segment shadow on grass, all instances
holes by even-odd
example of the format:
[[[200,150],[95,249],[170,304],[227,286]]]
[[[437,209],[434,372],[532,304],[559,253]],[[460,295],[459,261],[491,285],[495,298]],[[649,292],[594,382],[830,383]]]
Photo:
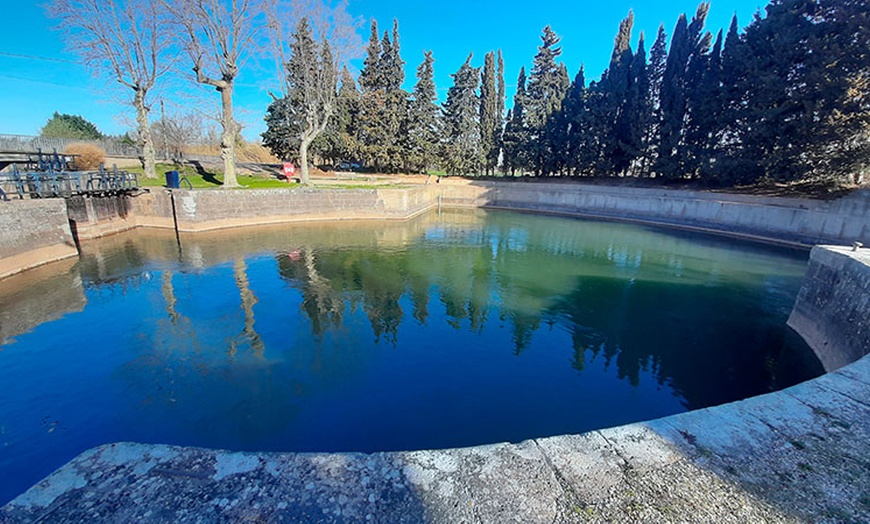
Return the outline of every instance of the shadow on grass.
[[[192,160],[188,162],[195,168],[197,173],[201,176],[204,181],[221,187],[224,183],[217,179],[214,173],[205,170],[200,161]]]

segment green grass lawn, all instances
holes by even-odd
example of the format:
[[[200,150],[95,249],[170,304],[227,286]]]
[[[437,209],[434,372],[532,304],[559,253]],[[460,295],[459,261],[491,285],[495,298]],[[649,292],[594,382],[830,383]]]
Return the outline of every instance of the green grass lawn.
[[[158,163],[156,167],[158,178],[149,179],[143,176],[143,169],[138,166],[125,169],[129,172],[139,174],[139,185],[145,187],[165,187],[165,172],[171,170],[178,171],[180,177],[186,177],[194,189],[219,188],[223,186],[223,174],[218,172],[198,171],[195,167],[187,165],[164,164]],[[254,176],[237,174],[237,180],[242,189],[290,188],[300,186],[298,184],[261,176]],[[184,189],[189,188],[183,180],[180,185]]]
[[[195,166],[157,163],[156,167],[158,178],[148,179],[143,176],[144,170],[139,166],[126,168],[126,171],[138,174],[140,187],[166,187],[165,172],[172,170],[178,171],[180,177],[186,177],[193,189],[211,189],[223,187],[223,174],[219,172],[212,172],[195,168]],[[236,179],[243,189],[299,188],[304,187],[297,183],[288,183],[284,180],[262,176],[254,176],[238,174]],[[315,184],[309,187],[315,189],[373,189],[407,187],[413,187],[406,184],[375,184],[361,180],[357,183],[350,181],[338,184],[333,183]],[[182,189],[187,189],[188,185],[182,180],[180,184]]]

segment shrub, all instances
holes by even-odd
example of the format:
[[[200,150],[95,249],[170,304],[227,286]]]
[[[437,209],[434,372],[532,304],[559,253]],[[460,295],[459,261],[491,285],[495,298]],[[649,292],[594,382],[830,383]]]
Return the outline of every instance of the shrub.
[[[85,143],[73,143],[65,147],[64,154],[76,155],[75,160],[76,169],[81,170],[93,170],[99,168],[99,165],[104,162],[105,156],[105,151],[101,148],[93,144]]]

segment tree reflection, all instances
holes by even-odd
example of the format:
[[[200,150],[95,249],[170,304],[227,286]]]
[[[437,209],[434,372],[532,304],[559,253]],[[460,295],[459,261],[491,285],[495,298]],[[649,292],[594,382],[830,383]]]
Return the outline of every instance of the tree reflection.
[[[764,377],[765,361],[775,361],[784,347],[782,328],[774,319],[742,327],[747,312],[738,310],[748,294],[752,295],[749,315],[761,319],[768,317],[763,288],[752,278],[737,284],[722,282],[720,263],[709,263],[707,255],[689,243],[681,243],[667,237],[657,243],[631,244],[632,239],[607,236],[594,224],[584,236],[561,222],[557,228],[537,231],[497,222],[488,227],[436,225],[430,234],[443,245],[424,244],[401,250],[353,250],[300,248],[298,254],[279,257],[280,273],[302,292],[302,306],[317,336],[342,326],[343,312],[359,301],[376,340],[397,345],[404,315],[402,296],[407,298],[418,326],[440,320],[456,330],[484,335],[491,315],[500,321],[492,330],[509,329],[514,354],[520,355],[533,345],[543,321],[569,332],[572,349],[570,365],[580,373],[596,360],[636,388],[649,375],[659,385],[669,385],[692,409],[759,393],[757,383],[772,384],[777,381],[772,372]],[[436,313],[429,309],[432,297],[441,305]],[[756,376],[742,379],[743,369],[753,369]]]
[[[231,341],[228,350],[229,357],[235,357],[239,347],[245,344],[248,344],[257,358],[263,359],[265,347],[260,336],[254,327],[255,322],[254,311],[254,307],[257,303],[257,298],[250,288],[250,284],[247,275],[247,266],[243,258],[237,258],[234,262],[233,268],[235,281],[240,293],[242,310],[244,314],[244,326],[241,333]]]

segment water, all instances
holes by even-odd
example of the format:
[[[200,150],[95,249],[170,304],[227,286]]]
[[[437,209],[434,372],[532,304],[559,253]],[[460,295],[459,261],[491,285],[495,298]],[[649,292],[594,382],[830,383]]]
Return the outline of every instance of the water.
[[[807,253],[646,227],[509,213],[476,211],[433,214],[402,224],[359,223],[297,226],[182,236],[181,251],[172,232],[142,231],[83,244],[81,261],[56,264],[2,282],[0,294],[0,502],[4,503],[85,449],[108,442],[133,441],[247,450],[314,451],[377,451],[463,446],[585,431],[702,408],[782,388],[820,374],[821,367],[801,341],[784,327],[807,265]]]

